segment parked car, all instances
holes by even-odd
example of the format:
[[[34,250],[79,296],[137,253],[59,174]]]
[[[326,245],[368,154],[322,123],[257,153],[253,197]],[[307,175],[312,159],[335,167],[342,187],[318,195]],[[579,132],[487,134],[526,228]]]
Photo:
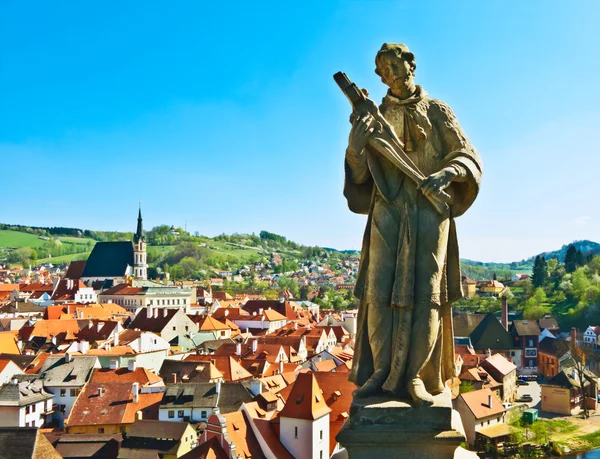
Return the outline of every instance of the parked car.
[[[516,384],[519,386],[528,386],[529,384],[528,382],[523,379],[517,379]]]
[[[532,396],[529,394],[524,394],[518,398],[517,401],[518,402],[532,402],[533,400]]]

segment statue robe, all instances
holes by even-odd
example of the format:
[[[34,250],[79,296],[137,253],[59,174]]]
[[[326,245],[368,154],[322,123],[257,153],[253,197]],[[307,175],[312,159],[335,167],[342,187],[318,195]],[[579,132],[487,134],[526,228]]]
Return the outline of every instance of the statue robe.
[[[442,329],[437,358],[443,382],[454,376],[454,349],[451,308],[450,304],[462,296],[458,245],[454,220],[468,209],[478,194],[482,168],[479,155],[463,132],[450,108],[442,102],[431,98],[418,86],[415,94],[409,99],[401,100],[389,94],[384,98],[380,111],[404,142],[406,152],[423,174],[427,176],[448,166],[457,166],[465,176],[461,181],[454,181],[446,190],[452,197],[450,210],[441,216],[417,188],[416,184],[385,158],[366,147],[366,162],[361,165],[345,163],[346,175],[344,193],[351,211],[368,215],[355,294],[360,300],[353,366],[349,379],[362,386],[373,373],[374,366],[367,321],[370,308],[394,308],[391,335],[377,338],[392,340],[392,358],[390,374],[384,386],[385,390],[402,393],[406,385],[405,376],[412,328],[411,309],[425,306],[441,308]]]

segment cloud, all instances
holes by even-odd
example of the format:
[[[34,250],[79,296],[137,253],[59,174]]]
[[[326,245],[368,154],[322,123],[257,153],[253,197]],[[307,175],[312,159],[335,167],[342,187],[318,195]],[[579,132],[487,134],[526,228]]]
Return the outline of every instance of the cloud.
[[[571,221],[572,224],[578,226],[582,226],[588,223],[591,219],[591,217],[589,216],[581,216]]]

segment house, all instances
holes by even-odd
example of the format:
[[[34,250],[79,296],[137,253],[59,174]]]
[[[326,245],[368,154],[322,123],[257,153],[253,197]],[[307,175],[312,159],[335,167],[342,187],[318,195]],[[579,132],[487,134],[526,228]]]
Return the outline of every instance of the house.
[[[232,329],[224,323],[210,316],[196,315],[191,315],[187,316],[198,326],[198,333],[194,336],[195,340],[193,340],[203,342],[208,340],[223,339],[231,339]]]
[[[327,404],[320,387],[312,373],[301,373],[296,380],[288,396],[288,401],[279,414],[279,440],[294,458],[324,458],[329,457],[330,443],[330,414],[332,410]]]
[[[212,457],[216,459],[228,459],[232,457],[247,459],[263,459],[265,457],[251,426],[245,414],[240,411],[225,414],[215,413],[208,418],[207,423],[207,427],[201,436],[200,441],[201,445],[184,458],[194,459],[207,457]],[[214,456],[208,455],[210,451]]]
[[[223,379],[227,382],[246,381],[244,380],[252,379],[253,375],[240,365],[237,360],[230,356],[226,355],[193,355],[193,354],[186,357],[183,361],[206,362],[212,363],[223,376]]]
[[[118,457],[120,459],[137,459],[151,457],[150,454],[154,454],[162,459],[178,459],[196,447],[198,443],[197,435],[195,429],[187,422],[171,422],[152,420],[137,420],[131,427],[127,435],[123,440]]]
[[[223,375],[215,366],[212,362],[208,361],[203,362],[172,360],[164,360],[160,370],[159,375],[163,380],[174,384],[178,382],[211,383],[223,382]]]
[[[482,389],[460,394],[455,401],[455,409],[460,414],[468,443],[475,446],[476,433],[484,428],[504,423],[505,419],[505,410],[500,399],[489,389]]]
[[[581,388],[579,380],[578,370],[573,367],[569,367],[561,371],[555,376],[551,378],[544,384],[540,384],[541,388],[541,409],[546,412],[567,415],[571,415],[573,410],[581,405]],[[586,370],[584,373],[584,392],[585,396],[592,400],[594,407],[598,396],[598,380],[597,376]]]
[[[44,426],[50,421],[53,408],[53,395],[44,390],[41,382],[36,380],[32,381],[22,381],[15,378],[10,382],[5,384],[0,387],[0,427],[32,427],[39,428]]]
[[[190,305],[196,302],[195,293],[191,288],[185,288],[173,286],[167,286],[150,281],[134,279],[125,283],[118,284],[109,289],[104,291],[99,294],[99,301],[107,303],[111,302],[124,307],[128,312],[136,313],[144,307],[185,309],[185,311],[189,311]]]
[[[198,332],[198,327],[186,314],[183,309],[170,309],[147,306],[146,308],[140,310],[129,326],[130,329],[137,329],[156,333],[168,342],[178,335],[183,335]]]
[[[167,421],[205,422],[217,408],[221,414],[238,411],[243,403],[252,401],[253,397],[247,388],[241,383],[183,383],[169,384],[159,407],[159,420]]]
[[[519,368],[521,374],[537,374],[539,346],[539,338],[541,331],[538,323],[534,320],[513,320],[510,330],[513,336],[515,346],[521,350],[521,360],[514,359],[514,362]]]
[[[511,402],[516,398],[517,392],[517,387],[516,383],[517,377],[517,368],[515,364],[509,361],[501,354],[494,354],[496,355],[489,356],[481,362],[481,367],[485,370],[497,381],[501,383],[501,398],[503,402]]]
[[[598,336],[600,336],[600,326],[594,326],[590,325],[585,331],[583,335],[583,340],[584,344],[591,346],[597,345],[598,341]]]
[[[230,319],[235,325],[241,329],[247,329],[257,331],[263,331],[266,333],[271,333],[285,326],[288,320],[285,316],[274,310],[270,309],[263,310],[259,309],[258,311],[254,311],[249,315]]]
[[[486,317],[486,314],[472,313],[459,313],[453,317],[454,335],[456,337],[469,337],[482,320]]]
[[[494,379],[486,370],[481,367],[471,368],[467,369],[459,375],[460,382],[467,381],[472,384],[473,388],[476,390],[488,388],[494,392],[498,398],[502,398],[502,384]]]
[[[515,346],[512,335],[505,329],[495,315],[491,314],[486,314],[472,332],[469,336],[474,350],[479,354],[487,354],[488,349],[493,353],[501,353],[510,360],[515,361],[520,361],[521,353],[519,347]]]
[[[2,427],[0,430],[0,456],[15,459],[62,459],[65,457],[58,453],[40,429],[32,428]]]
[[[19,375],[24,373],[18,365],[11,360],[6,358],[0,358],[0,385],[7,383],[13,379],[14,375]]]
[[[52,435],[52,433],[45,433],[58,453],[65,459],[100,458],[104,458],[108,459],[117,458],[122,440],[122,434],[88,434],[84,435],[78,434],[64,434]]]
[[[98,369],[93,371],[91,379],[77,399],[65,424],[67,433],[88,434],[107,434],[127,433],[132,427],[136,420],[158,420],[158,407],[163,397],[164,385],[160,377],[142,368],[112,370]]]
[[[556,337],[560,332],[560,328],[558,322],[555,318],[550,315],[545,315],[544,317],[538,320],[538,324],[540,329],[549,331],[552,335]]]
[[[505,291],[505,286],[500,282],[496,280],[489,281],[484,281],[479,284],[479,291],[480,295],[485,296],[494,296],[499,297]]]
[[[64,427],[64,420],[68,417],[75,402],[91,375],[93,369],[100,367],[96,357],[84,356],[71,356],[69,353],[64,355],[52,356],[47,357],[38,374],[45,390],[54,396],[54,408],[53,419],[58,423],[59,427]]]
[[[564,369],[566,363],[570,361],[571,357],[571,349],[569,343],[561,339],[552,339],[548,338],[540,341],[539,346],[538,373],[548,378],[550,378],[555,376]]]
[[[476,295],[477,291],[477,282],[473,280],[466,276],[462,276],[462,283],[463,295],[468,298],[474,297]]]

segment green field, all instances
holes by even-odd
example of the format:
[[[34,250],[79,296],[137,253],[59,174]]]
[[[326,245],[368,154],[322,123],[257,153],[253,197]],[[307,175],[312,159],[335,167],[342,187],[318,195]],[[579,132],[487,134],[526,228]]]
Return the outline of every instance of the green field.
[[[36,235],[10,230],[0,230],[0,248],[17,248],[28,247],[33,248],[42,247],[46,241],[41,239]]]
[[[57,264],[66,263],[70,263],[71,261],[87,259],[89,256],[90,252],[81,253],[59,256],[50,258],[40,259],[36,262],[39,264],[48,263]]]

